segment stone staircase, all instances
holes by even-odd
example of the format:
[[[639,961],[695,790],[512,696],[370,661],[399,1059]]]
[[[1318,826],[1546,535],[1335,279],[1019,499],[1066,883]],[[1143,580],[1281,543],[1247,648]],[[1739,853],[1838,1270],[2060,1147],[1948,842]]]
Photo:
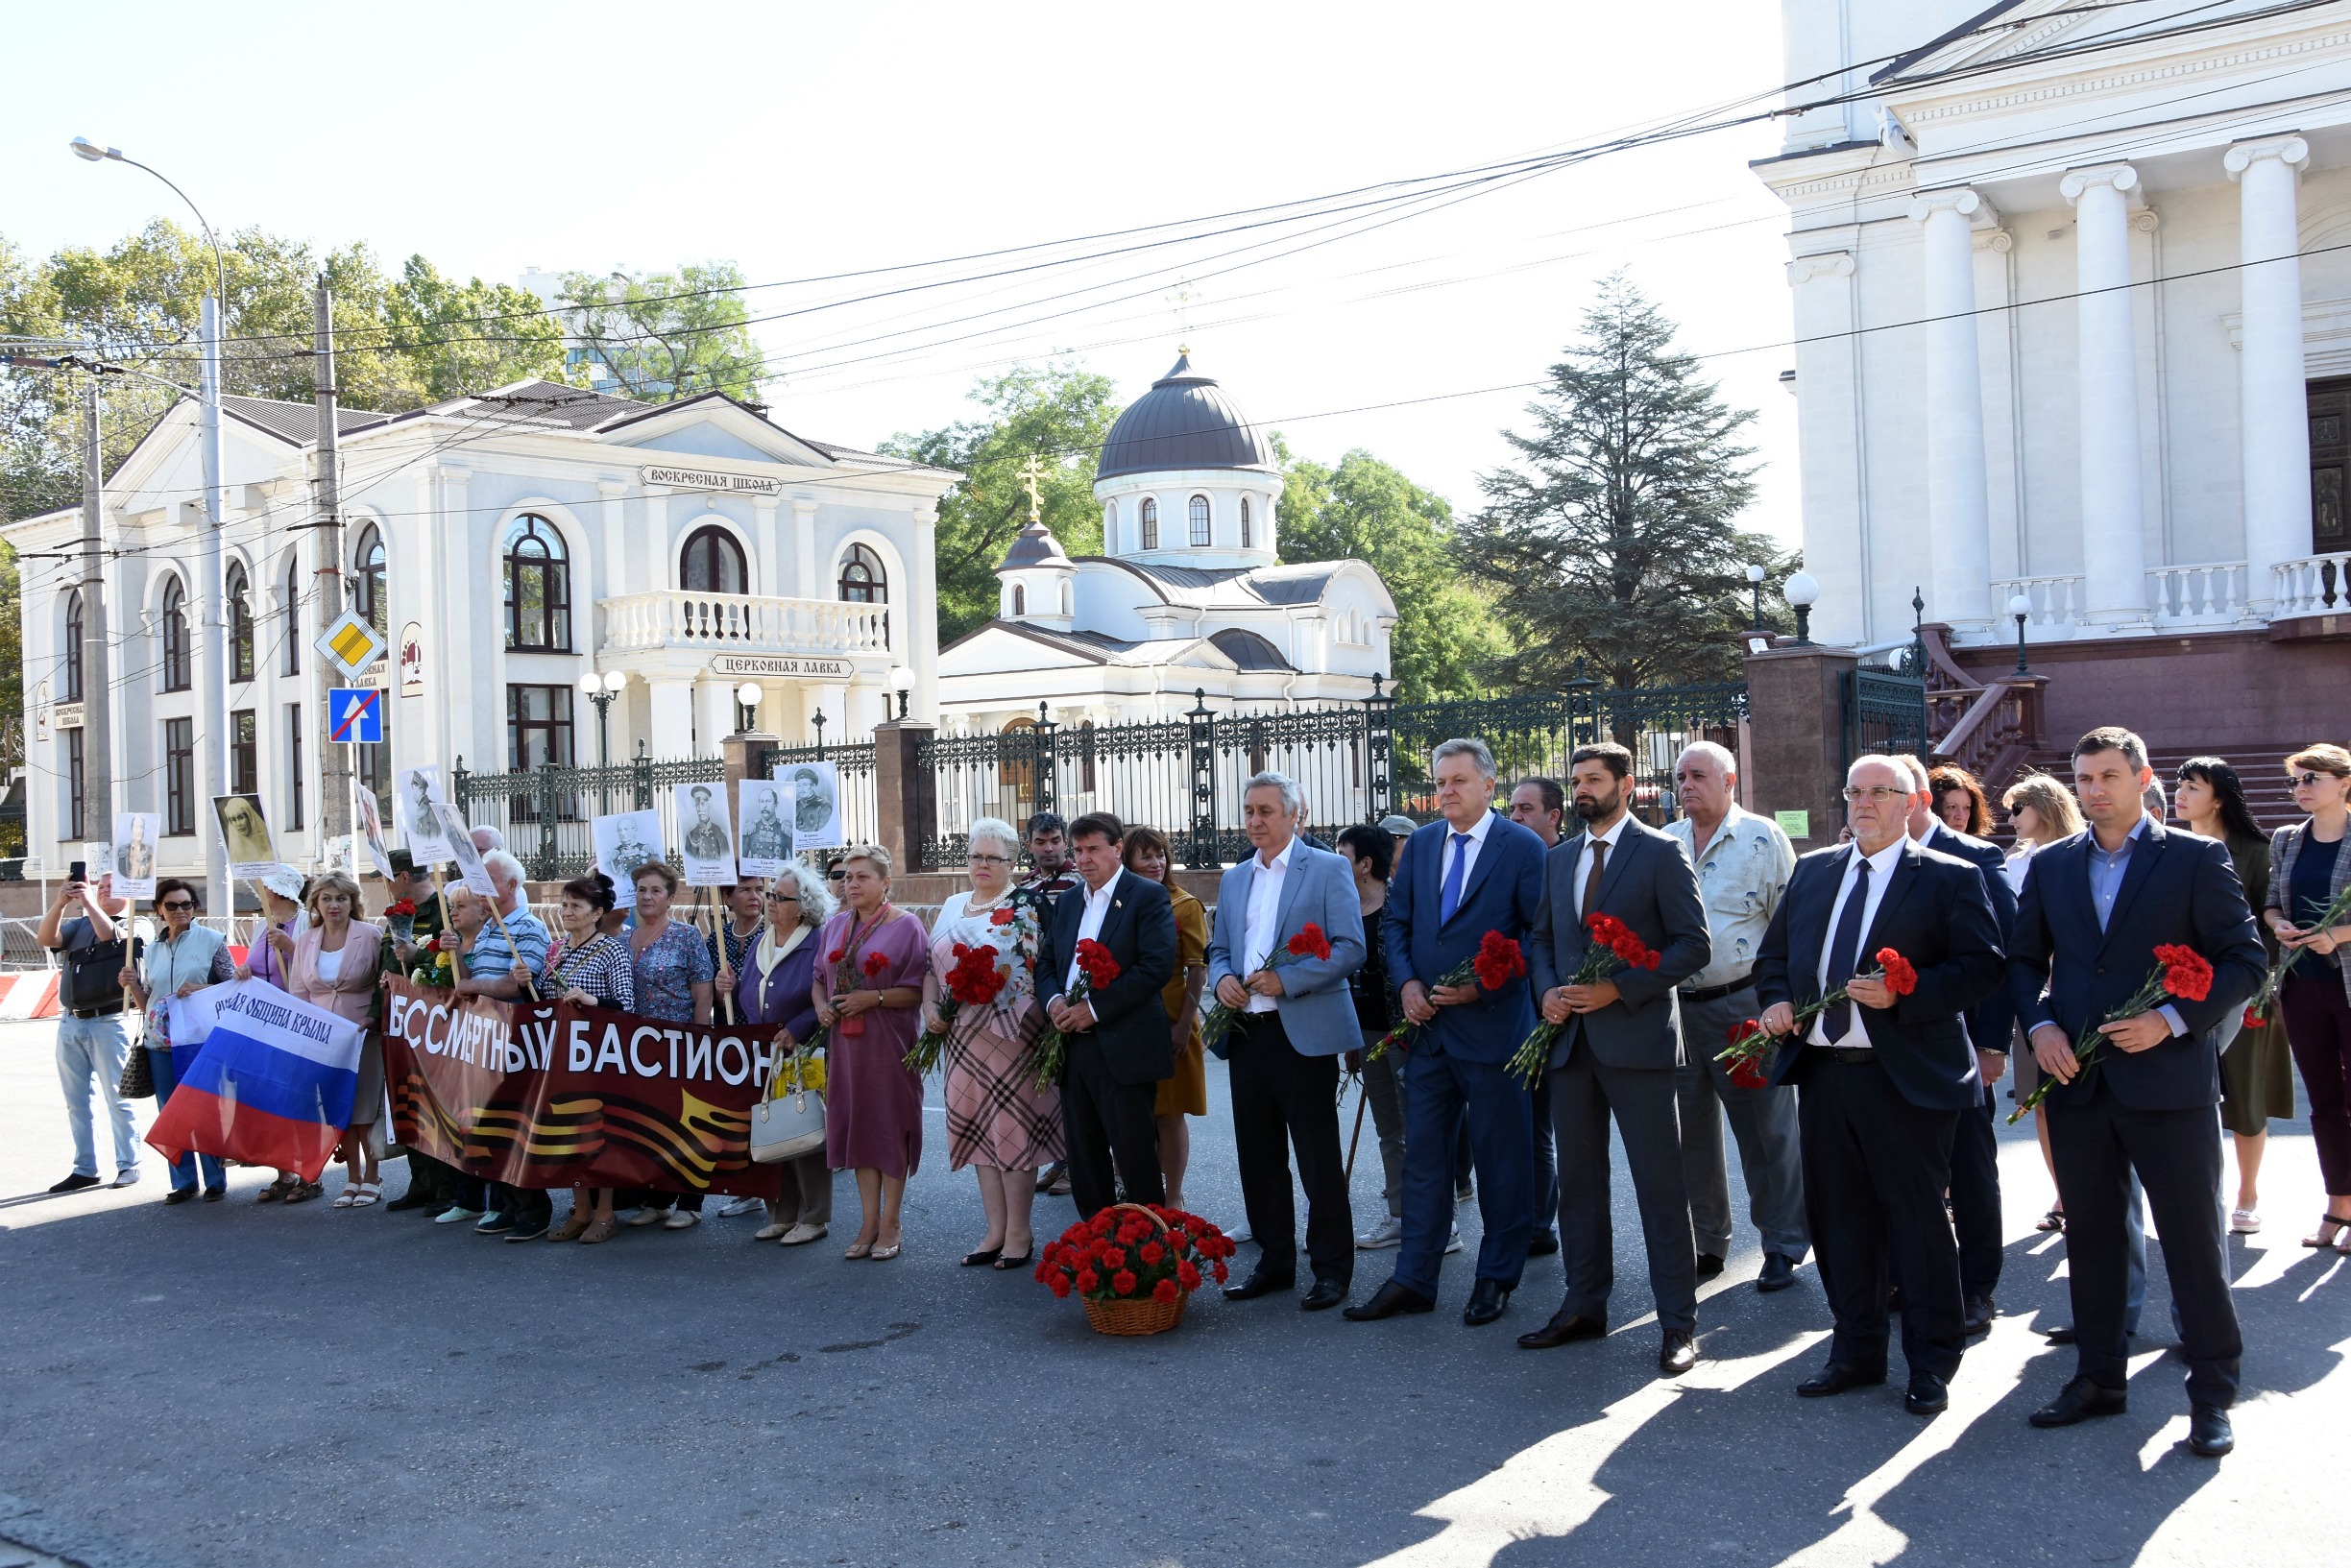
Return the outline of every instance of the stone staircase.
[[[2300,819],[2281,760],[2305,743],[2297,741],[2256,748],[2240,747],[2219,755],[2236,768],[2244,785],[2248,804],[2258,824],[2267,832]],[[2191,757],[2215,754],[2207,750],[2157,748],[2150,751],[2149,761],[2157,780],[2164,784],[2167,801],[2170,798],[2178,767]],[[2028,766],[2067,782],[2071,779],[2071,756],[2065,751],[2039,751],[2032,756]],[[2007,836],[2004,826],[2001,832],[2003,843]]]

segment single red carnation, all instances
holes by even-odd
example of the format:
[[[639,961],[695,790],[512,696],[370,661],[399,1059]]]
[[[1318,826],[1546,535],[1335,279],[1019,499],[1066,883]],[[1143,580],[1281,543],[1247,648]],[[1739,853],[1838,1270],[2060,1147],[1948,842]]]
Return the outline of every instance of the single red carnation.
[[[1087,1226],[1094,1236],[1107,1236],[1111,1233],[1114,1221],[1111,1211],[1105,1210],[1094,1217]]]
[[[1092,1293],[1100,1287],[1100,1278],[1092,1268],[1079,1270],[1075,1278],[1075,1287],[1079,1292]]]
[[[1115,1246],[1104,1249],[1102,1255],[1104,1264],[1114,1269],[1123,1269],[1127,1264],[1127,1256],[1124,1248]]]
[[[1288,950],[1294,956],[1310,957],[1320,960],[1329,960],[1333,948],[1320,924],[1308,923],[1288,944]]]
[[[2266,1026],[2266,1020],[2258,1014],[2252,1006],[2248,1005],[2242,1015],[2242,1026],[2249,1028],[2258,1028]]]
[[[2165,989],[2170,996],[2187,1001],[2203,1001],[2209,996],[2214,975],[2212,964],[2191,947],[2165,943],[2154,948],[2154,955],[2165,971]]]
[[[1057,1299],[1066,1299],[1073,1290],[1070,1281],[1063,1276],[1055,1275],[1048,1281],[1049,1287]]]
[[[1213,1279],[1220,1285],[1224,1284],[1228,1278],[1228,1268],[1222,1261],[1213,1265],[1212,1273]]]
[[[1131,1271],[1121,1269],[1112,1278],[1111,1283],[1114,1293],[1120,1296],[1131,1296],[1138,1283],[1136,1277]]]
[[[828,961],[836,964],[842,961],[845,956],[845,950],[837,947],[831,951],[828,956]]]
[[[1160,1279],[1153,1288],[1151,1292],[1154,1300],[1162,1304],[1175,1302],[1178,1295],[1178,1289],[1175,1281],[1170,1279]]]
[[[862,971],[867,977],[877,977],[890,967],[890,961],[884,953],[874,953],[866,955],[862,962]]]
[[[1201,1276],[1198,1267],[1189,1261],[1181,1261],[1176,1267],[1176,1279],[1182,1289],[1188,1291],[1197,1290],[1200,1286]]]
[[[1141,1246],[1138,1253],[1140,1260],[1147,1266],[1155,1266],[1161,1262],[1165,1255],[1165,1248],[1155,1241]]]
[[[1917,973],[1913,965],[1893,948],[1879,949],[1876,956],[1888,989],[1897,996],[1908,995],[1915,991],[1918,981]]]

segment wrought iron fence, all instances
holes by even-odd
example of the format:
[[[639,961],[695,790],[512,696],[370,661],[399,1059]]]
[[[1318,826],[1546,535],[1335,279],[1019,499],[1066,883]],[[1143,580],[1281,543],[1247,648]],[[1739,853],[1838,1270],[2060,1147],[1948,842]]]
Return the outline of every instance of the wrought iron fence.
[[[660,813],[665,845],[677,840],[672,784],[722,781],[724,762],[717,758],[657,761],[640,753],[632,761],[598,767],[542,767],[508,773],[469,772],[461,756],[452,771],[452,802],[469,826],[497,828],[533,880],[559,880],[581,875],[594,864],[592,818],[615,812],[653,809]]]
[[[1915,639],[1912,643],[1897,651],[1885,665],[1859,664],[1846,672],[1843,682],[1843,757],[1848,767],[1855,757],[1873,753],[1910,753],[1925,758],[1930,751],[1926,653],[1922,642]]]
[[[811,762],[832,762],[835,767],[843,846],[875,842],[881,837],[876,781],[876,746],[870,742],[861,744],[779,748],[767,752],[770,778],[785,779],[795,765]],[[839,856],[841,849],[809,851],[810,857],[823,865]]]

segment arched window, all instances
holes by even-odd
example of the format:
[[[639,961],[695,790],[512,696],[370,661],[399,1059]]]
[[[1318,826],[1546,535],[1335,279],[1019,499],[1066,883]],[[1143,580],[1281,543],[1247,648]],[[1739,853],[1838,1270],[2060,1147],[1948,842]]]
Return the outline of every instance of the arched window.
[[[841,601],[870,604],[887,603],[886,576],[880,557],[868,546],[859,543],[851,545],[843,557],[837,583],[837,596]]]
[[[1015,618],[1026,615],[1027,610],[1025,585],[1015,584],[1012,591],[1012,613]]]
[[[1208,498],[1201,495],[1195,495],[1189,500],[1189,538],[1193,547],[1205,547],[1211,543],[1211,513]]]
[[[714,524],[697,529],[686,542],[681,563],[681,586],[689,591],[739,594],[748,592],[747,567],[740,545],[728,530]]]
[[[282,674],[291,675],[300,674],[301,626],[300,605],[301,596],[300,551],[289,552],[281,592],[281,610],[284,620],[280,658]]]
[[[360,532],[352,559],[354,582],[353,611],[368,620],[378,634],[388,638],[388,620],[386,554],[380,534],[375,525],[369,524]]]
[[[1073,591],[1070,582],[1064,581],[1061,586],[1059,597],[1060,603],[1060,614],[1064,615],[1073,615]]]
[[[568,564],[562,537],[549,521],[535,515],[524,515],[515,520],[507,535],[504,559],[504,597],[507,648],[519,650],[570,652]]]
[[[65,610],[63,660],[64,672],[61,701],[68,703],[84,701],[84,667],[85,609],[83,594],[78,590],[69,593]]]
[[[1252,524],[1250,501],[1247,495],[1240,498],[1239,508],[1240,544],[1243,549],[1252,548]]]
[[[184,588],[176,574],[167,581],[160,600],[161,690],[176,691],[188,689],[191,684],[191,661]]]
[[[1118,549],[1117,525],[1118,512],[1117,503],[1113,501],[1105,505],[1103,523],[1104,552],[1115,555]]]
[[[1141,545],[1142,550],[1155,550],[1158,545],[1158,510],[1154,498],[1147,497],[1142,501],[1140,513]]]
[[[236,682],[249,682],[254,678],[255,637],[248,575],[242,564],[231,562],[225,577],[230,663],[230,679]]]

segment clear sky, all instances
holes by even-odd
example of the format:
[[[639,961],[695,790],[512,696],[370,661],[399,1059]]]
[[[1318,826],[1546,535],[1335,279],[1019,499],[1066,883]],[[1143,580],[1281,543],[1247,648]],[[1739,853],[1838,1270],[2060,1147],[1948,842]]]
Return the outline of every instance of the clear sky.
[[[256,225],[325,246],[364,238],[388,264],[421,251],[445,271],[512,281],[528,267],[599,272],[730,259],[755,283],[807,278],[1235,209],[1558,149],[1764,91],[1782,80],[1778,7],[1767,0],[1428,5],[503,5],[420,0],[391,8],[227,3],[24,8],[10,17],[11,85],[0,100],[0,231],[30,253],[110,241],[178,204],[139,171],[72,157],[72,135],[118,146],[174,178],[223,229]],[[1468,510],[1527,395],[1514,390],[1376,409],[1371,406],[1536,380],[1573,333],[1596,279],[1620,265],[1676,319],[1735,405],[1756,410],[1761,493],[1749,522],[1796,538],[1795,404],[1776,384],[1791,356],[1781,208],[1746,168],[1778,149],[1775,128],[1761,125],[1600,159],[1359,234],[1234,235],[1194,248],[812,311],[870,284],[804,285],[753,292],[754,315],[805,311],[756,328],[785,378],[768,392],[777,421],[811,436],[856,445],[969,416],[974,376],[1011,360],[1066,349],[1135,396],[1174,359],[1181,278],[1195,360],[1305,456],[1367,447]]]

